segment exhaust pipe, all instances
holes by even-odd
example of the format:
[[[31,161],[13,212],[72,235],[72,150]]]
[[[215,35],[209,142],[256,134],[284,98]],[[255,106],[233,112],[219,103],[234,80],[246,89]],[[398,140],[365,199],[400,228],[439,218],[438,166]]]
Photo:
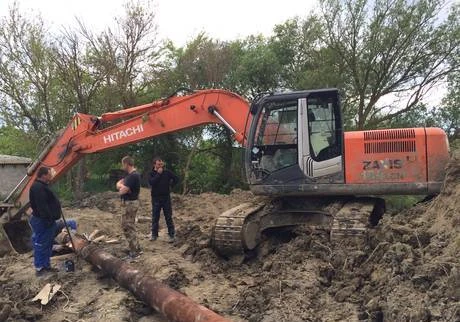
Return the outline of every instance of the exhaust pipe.
[[[165,316],[168,320],[178,322],[231,322],[231,321],[196,303],[186,296],[170,288],[164,284],[145,274],[131,265],[97,247],[97,246],[79,237],[74,236],[75,252],[87,261],[107,273],[119,283],[120,285],[129,290],[138,298]]]

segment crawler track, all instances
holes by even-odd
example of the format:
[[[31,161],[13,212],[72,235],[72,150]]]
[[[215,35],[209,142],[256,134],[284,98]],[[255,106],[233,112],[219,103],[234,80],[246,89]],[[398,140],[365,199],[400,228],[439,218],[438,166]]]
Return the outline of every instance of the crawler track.
[[[374,210],[375,202],[371,199],[356,199],[346,203],[334,216],[330,234],[332,245],[344,247],[361,247],[365,245],[368,239],[369,219]]]
[[[261,232],[267,228],[297,225],[301,224],[314,226],[316,228],[321,227],[330,232],[331,241],[334,246],[346,249],[362,248],[367,243],[368,231],[371,226],[371,219],[383,215],[383,208],[378,198],[354,198],[346,200],[335,199],[321,200],[299,198],[286,200],[278,199],[268,203],[261,202],[255,203],[244,203],[223,213],[217,219],[213,235],[213,246],[219,254],[227,256],[242,254],[246,251],[256,248],[259,242]]]
[[[248,247],[247,242],[244,238],[244,230],[251,229],[249,222],[251,216],[255,214],[262,209],[264,205],[259,203],[244,203],[221,214],[218,218],[214,227],[213,240],[213,246],[220,254],[225,255],[242,254]]]

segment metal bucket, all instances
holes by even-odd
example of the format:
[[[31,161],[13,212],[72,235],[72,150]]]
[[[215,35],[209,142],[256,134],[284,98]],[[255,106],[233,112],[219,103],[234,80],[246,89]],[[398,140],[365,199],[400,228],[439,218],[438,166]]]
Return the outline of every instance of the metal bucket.
[[[4,223],[0,226],[0,257],[12,252],[21,254],[26,253],[32,250],[32,240],[31,242],[32,231],[28,221],[26,220],[17,220]]]

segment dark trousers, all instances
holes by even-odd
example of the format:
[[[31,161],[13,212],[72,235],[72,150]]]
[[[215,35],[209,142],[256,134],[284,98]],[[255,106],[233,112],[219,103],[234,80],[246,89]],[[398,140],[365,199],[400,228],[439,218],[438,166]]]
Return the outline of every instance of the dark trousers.
[[[35,216],[31,216],[30,223],[33,232],[32,237],[33,246],[34,254],[34,265],[36,269],[46,268],[50,268],[50,258],[52,254],[52,248],[54,239],[56,234],[57,228],[56,222],[54,220],[50,220],[39,218]]]
[[[159,197],[152,197],[152,236],[158,237],[159,223],[161,209],[163,212],[167,226],[169,236],[174,237],[175,233],[175,229],[172,217],[172,212],[171,201],[170,196],[163,196]]]

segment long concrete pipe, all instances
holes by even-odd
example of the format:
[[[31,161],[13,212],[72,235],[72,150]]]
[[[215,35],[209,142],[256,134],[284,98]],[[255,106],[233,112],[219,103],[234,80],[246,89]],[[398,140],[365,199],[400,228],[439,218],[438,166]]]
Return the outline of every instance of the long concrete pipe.
[[[76,252],[87,261],[107,273],[117,281],[120,285],[129,290],[137,297],[144,302],[163,314],[168,320],[179,322],[231,322],[231,321],[196,303],[186,296],[170,288],[164,284],[145,274],[131,265],[97,247],[83,239],[78,237],[73,237],[74,241]]]

